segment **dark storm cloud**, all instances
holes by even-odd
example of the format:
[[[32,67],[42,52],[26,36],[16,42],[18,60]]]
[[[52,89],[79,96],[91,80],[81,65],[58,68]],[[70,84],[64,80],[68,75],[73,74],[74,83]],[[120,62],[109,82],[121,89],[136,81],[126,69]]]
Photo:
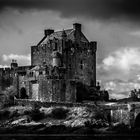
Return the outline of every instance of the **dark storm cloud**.
[[[139,18],[140,14],[140,7],[139,9],[140,1],[138,0],[0,0],[0,8],[1,10],[6,7],[11,7],[21,9],[28,9],[47,10],[51,10],[58,11],[60,12],[62,16],[68,17],[72,17],[81,16],[98,19],[116,19],[120,18],[135,19]]]

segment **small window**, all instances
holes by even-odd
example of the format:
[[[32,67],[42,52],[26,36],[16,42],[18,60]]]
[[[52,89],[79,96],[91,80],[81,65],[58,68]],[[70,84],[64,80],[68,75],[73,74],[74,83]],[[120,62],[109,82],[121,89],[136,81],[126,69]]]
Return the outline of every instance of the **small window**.
[[[53,43],[53,51],[56,51],[57,49],[57,42]]]
[[[30,72],[30,76],[33,77],[33,72]]]
[[[71,69],[71,64],[69,64],[69,69]]]
[[[42,75],[42,71],[41,72],[40,70],[39,75]]]
[[[84,60],[81,60],[80,63],[80,69],[83,69],[83,64],[84,66],[83,61]]]

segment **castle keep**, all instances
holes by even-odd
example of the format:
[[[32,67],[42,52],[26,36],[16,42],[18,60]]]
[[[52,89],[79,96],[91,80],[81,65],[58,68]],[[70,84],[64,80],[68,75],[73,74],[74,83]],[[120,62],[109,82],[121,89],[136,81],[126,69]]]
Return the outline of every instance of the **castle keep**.
[[[97,43],[94,41],[90,43],[81,30],[81,24],[75,22],[72,29],[69,29],[55,32],[54,30],[50,29],[44,30],[44,36],[38,44],[34,46],[31,46],[31,66],[18,66],[17,62],[14,59],[11,64],[11,68],[4,69],[0,69],[1,80],[6,78],[11,79],[8,85],[12,84],[16,87],[17,91],[17,97],[24,99],[26,98],[36,100],[52,102],[79,102],[90,97],[92,93],[86,94],[86,87],[93,89],[96,87],[96,55]],[[3,90],[4,86],[4,82],[0,82],[0,86]]]

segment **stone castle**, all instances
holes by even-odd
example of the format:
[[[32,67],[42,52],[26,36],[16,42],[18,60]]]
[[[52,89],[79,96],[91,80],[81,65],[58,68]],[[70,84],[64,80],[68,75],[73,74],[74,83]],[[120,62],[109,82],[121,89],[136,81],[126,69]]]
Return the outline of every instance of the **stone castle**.
[[[12,85],[16,88],[17,92],[17,98],[26,99],[26,98],[35,100],[53,102],[80,102],[84,100],[90,100],[96,88],[96,56],[97,42],[95,41],[89,42],[81,30],[81,24],[75,22],[72,29],[69,29],[60,31],[56,31],[49,29],[44,30],[44,36],[38,44],[34,46],[31,46],[31,66],[18,66],[16,60],[12,60],[11,67],[3,69],[2,67],[0,70],[0,87],[2,91],[8,86]]]

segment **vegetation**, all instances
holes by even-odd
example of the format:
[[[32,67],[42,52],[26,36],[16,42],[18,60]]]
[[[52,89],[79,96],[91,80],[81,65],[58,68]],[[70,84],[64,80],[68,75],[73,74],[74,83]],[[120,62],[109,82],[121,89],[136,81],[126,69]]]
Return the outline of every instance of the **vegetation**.
[[[43,107],[40,108],[36,103],[34,106],[16,106],[4,108],[4,109],[0,111],[0,132],[1,132],[2,127],[6,129],[5,133],[7,130],[6,128],[10,129],[9,132],[18,133],[16,132],[33,133],[82,133],[82,134],[95,132],[96,134],[97,128],[99,132],[104,130],[107,134],[107,130],[119,133],[131,131],[130,130],[128,126],[124,124],[120,124],[114,125],[115,124],[110,125],[108,117],[107,112],[98,108],[97,110],[92,110],[91,108],[83,107],[55,107],[51,107],[47,108]]]
[[[58,119],[66,119],[67,115],[67,113],[70,111],[68,109],[62,108],[56,108],[52,110],[52,114],[51,112],[53,118]]]
[[[135,90],[131,90],[130,95],[129,95],[132,99],[134,101],[138,101],[140,94],[140,89],[136,90],[138,89],[133,89]]]
[[[2,92],[0,100],[1,102],[1,107],[6,107],[14,105],[14,97],[17,93],[17,92],[14,86],[11,86],[7,88],[3,91]]]
[[[10,111],[6,110],[1,110],[0,113],[0,120],[5,120],[10,118]]]

